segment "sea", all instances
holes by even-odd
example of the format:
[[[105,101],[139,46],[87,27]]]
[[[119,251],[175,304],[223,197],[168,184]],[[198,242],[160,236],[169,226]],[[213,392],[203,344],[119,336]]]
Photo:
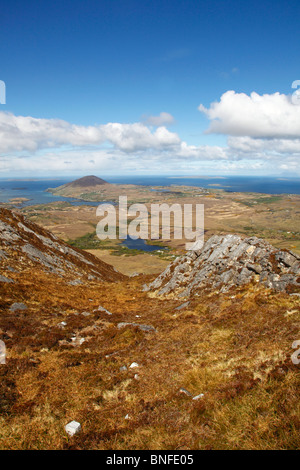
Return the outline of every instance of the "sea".
[[[200,187],[214,189],[222,189],[228,192],[245,192],[275,194],[300,194],[300,178],[282,177],[226,176],[207,176],[203,177],[179,176],[105,176],[101,175],[108,183],[142,185],[151,187],[160,186],[170,187],[179,185]],[[83,201],[73,198],[68,198],[61,196],[57,196],[45,191],[49,188],[54,188],[72,181],[78,177],[51,178],[14,179],[10,178],[4,179],[0,179],[0,203],[7,203],[12,199],[21,197],[29,200],[17,207],[24,207],[29,205],[44,204],[52,202],[63,201],[67,202],[73,205],[85,205],[98,206],[100,203]]]
[[[179,185],[216,189],[222,189],[228,192],[243,192],[277,194],[300,194],[300,178],[274,177],[232,176],[217,177],[213,176],[198,177],[178,176],[106,176],[101,175],[101,177],[110,183],[121,184],[131,184],[147,186],[154,190],[158,186],[170,187]],[[68,198],[61,196],[56,196],[46,191],[49,188],[54,188],[60,186],[76,179],[77,177],[64,178],[16,179],[0,179],[0,203],[9,203],[11,199],[18,198],[25,198],[29,200],[15,206],[18,208],[33,205],[50,203],[53,202],[64,201],[77,206],[83,205],[98,206],[100,202],[90,202],[84,201],[74,198]],[[166,249],[165,247],[158,247],[150,244],[146,244],[144,240],[135,240],[128,238],[121,243],[129,249],[135,249],[148,252]]]

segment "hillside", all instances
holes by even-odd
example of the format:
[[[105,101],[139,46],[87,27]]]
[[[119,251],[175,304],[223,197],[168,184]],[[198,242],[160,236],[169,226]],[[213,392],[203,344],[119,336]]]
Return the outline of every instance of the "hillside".
[[[191,290],[189,298],[178,298],[175,290],[166,296],[159,296],[143,291],[143,285],[153,282],[153,276],[126,277],[114,271],[111,267],[80,250],[71,247],[16,212],[0,210],[0,340],[5,342],[7,353],[6,364],[0,364],[0,449],[299,449],[300,412],[299,403],[300,367],[292,362],[293,343],[299,339],[300,311],[299,296],[283,291],[276,291],[252,280],[246,284],[233,285],[227,293],[216,286],[208,290]],[[73,437],[67,435],[63,427],[73,419],[81,423],[81,432]]]
[[[50,188],[46,191],[53,193],[53,194],[67,197],[71,197],[84,198],[84,195],[88,195],[90,193],[95,194],[93,193],[101,192],[104,187],[109,185],[109,183],[102,179],[93,175],[89,175],[55,188]]]
[[[66,282],[75,282],[82,283],[87,280],[91,280],[116,281],[125,278],[113,268],[85,251],[71,247],[51,233],[38,225],[26,219],[21,214],[5,209],[0,209],[0,250],[1,270],[2,278],[7,276],[7,282],[12,282],[12,273],[18,273],[31,272],[35,270],[41,271],[48,274],[55,274]]]
[[[80,187],[81,188],[92,187],[101,185],[105,184],[109,184],[104,180],[100,178],[93,175],[89,175],[91,176],[86,176],[78,179],[72,182],[65,184],[64,187],[69,187],[76,188]]]

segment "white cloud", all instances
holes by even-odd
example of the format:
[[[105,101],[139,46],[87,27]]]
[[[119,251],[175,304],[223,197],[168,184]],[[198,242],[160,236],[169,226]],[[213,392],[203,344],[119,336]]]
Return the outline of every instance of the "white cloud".
[[[56,119],[39,119],[28,116],[16,116],[12,113],[0,112],[0,153],[6,152],[27,151],[33,152],[39,149],[46,148],[60,147],[65,145],[78,146],[99,145],[107,141],[124,152],[132,152],[143,149],[152,148],[161,148],[172,145],[178,144],[180,140],[176,133],[172,133],[164,127],[159,127],[153,132],[145,125],[141,123],[126,124],[114,123],[109,123],[104,125],[92,126],[80,126]]]
[[[245,154],[250,153],[252,154],[257,152],[261,153],[263,152],[267,152],[275,154],[295,154],[300,156],[300,139],[276,139],[278,138],[270,139],[263,139],[253,138],[245,136],[246,137],[228,137],[228,143],[230,150],[238,151]]]
[[[170,114],[166,112],[162,112],[158,115],[160,116],[149,116],[146,120],[146,122],[150,125],[157,126],[170,125],[174,123],[175,122],[174,117]]]
[[[180,147],[175,154],[180,157],[203,161],[204,160],[217,160],[215,161],[221,160],[228,159],[227,149],[217,146],[210,146],[206,145],[202,146],[195,146],[189,145],[185,142],[181,142]]]
[[[278,93],[260,96],[254,92],[249,96],[229,91],[223,95],[218,103],[212,103],[208,109],[200,105],[199,109],[206,114],[211,121],[209,131],[228,134],[227,146],[207,145],[192,145],[180,139],[177,133],[171,132],[164,126],[173,122],[173,117],[167,113],[148,117],[147,123],[112,123],[90,126],[80,126],[58,119],[40,119],[27,116],[16,116],[12,113],[0,112],[0,173],[6,174],[17,172],[31,174],[67,173],[84,172],[127,172],[170,173],[179,171],[200,174],[204,169],[208,174],[257,172],[262,174],[288,172],[295,175],[300,175],[300,107],[292,103],[290,97]]]
[[[151,148],[159,148],[163,149],[165,147],[172,146],[180,143],[180,139],[176,133],[172,133],[164,127],[158,127],[153,133],[146,125],[139,123],[128,124],[112,123],[108,123],[108,124],[101,126],[102,131],[106,141],[107,140],[123,151],[130,152]]]
[[[198,109],[205,114],[211,121],[210,126],[207,132],[212,133],[224,134],[232,136],[248,136],[256,138],[287,138],[289,139],[300,138],[300,106],[293,103],[291,97],[278,93],[260,95],[254,92],[249,96],[243,93],[237,93],[234,91],[228,91],[221,96],[219,102],[212,103],[209,108],[205,108],[201,103]]]

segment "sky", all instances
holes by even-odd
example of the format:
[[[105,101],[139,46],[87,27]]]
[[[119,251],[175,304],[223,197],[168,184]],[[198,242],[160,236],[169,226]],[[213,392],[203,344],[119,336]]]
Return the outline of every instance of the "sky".
[[[92,174],[101,175],[219,175],[300,176],[300,0],[250,0],[183,0],[49,0],[38,1],[0,0],[0,177],[79,175]]]

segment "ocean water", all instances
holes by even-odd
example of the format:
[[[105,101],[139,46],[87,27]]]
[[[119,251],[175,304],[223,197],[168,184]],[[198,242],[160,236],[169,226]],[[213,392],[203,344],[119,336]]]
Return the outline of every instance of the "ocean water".
[[[147,176],[100,176],[110,183],[129,184],[143,185],[152,187],[157,186],[169,186],[171,191],[173,185],[180,185],[222,189],[232,192],[247,192],[277,194],[300,194],[300,178],[250,177],[233,176],[219,177],[201,177]],[[97,207],[100,204],[96,202],[87,202],[76,199],[59,196],[46,192],[46,189],[60,186],[76,179],[76,177],[69,178],[43,179],[0,179],[0,202],[6,203],[11,199],[19,197],[24,197],[30,199],[17,207],[23,207],[38,204],[43,204],[60,201],[65,201],[74,205],[89,205]],[[153,245],[147,245],[144,240],[139,239],[135,240],[128,238],[122,244],[130,249],[137,249],[149,252],[164,248]]]
[[[47,179],[33,180],[25,180],[18,179],[12,180],[8,179],[4,180],[5,179],[0,180],[0,202],[5,203],[9,202],[10,199],[22,197],[29,199],[29,200],[20,205],[16,205],[19,207],[23,207],[31,205],[51,203],[49,202],[65,201],[74,205],[91,205],[96,207],[100,203],[90,202],[86,202],[73,198],[68,198],[60,196],[56,196],[45,191],[49,188],[57,187],[75,179],[73,178],[69,179],[55,179],[51,180]]]
[[[155,186],[166,186],[179,185],[203,187],[212,189],[214,188],[232,192],[247,192],[277,194],[300,194],[300,178],[294,178],[239,176],[213,177],[203,177],[147,176],[106,176],[100,175],[107,181],[111,183],[144,185],[152,187]],[[45,191],[50,187],[57,187],[77,178],[71,176],[70,178],[42,179],[0,179],[0,202],[8,203],[11,198],[24,197],[30,199],[21,206],[26,206],[36,204],[43,204],[58,201],[65,201],[75,205],[91,205],[96,207],[100,203],[94,202],[86,202],[73,198],[59,197]]]
[[[113,183],[146,185],[153,186],[164,186],[179,185],[203,187],[212,189],[214,188],[232,192],[248,192],[274,194],[300,194],[300,178],[274,177],[235,176],[217,177],[191,177],[187,176],[183,177],[171,176],[121,176],[111,177],[107,176],[106,181]]]

